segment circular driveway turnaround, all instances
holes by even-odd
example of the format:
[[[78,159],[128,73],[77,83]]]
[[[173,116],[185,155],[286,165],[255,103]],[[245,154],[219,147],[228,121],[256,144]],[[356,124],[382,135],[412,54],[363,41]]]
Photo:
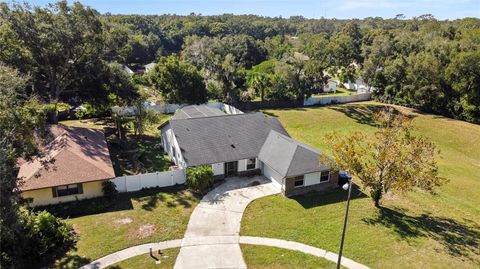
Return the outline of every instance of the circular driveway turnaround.
[[[260,176],[249,178],[229,178],[222,184],[205,195],[192,214],[184,238],[180,239],[140,245],[132,247],[111,254],[79,268],[83,269],[104,268],[115,263],[149,252],[151,247],[152,251],[181,247],[175,263],[174,269],[213,268],[247,268],[239,244],[244,244],[268,246],[298,251],[326,259],[335,263],[337,259],[337,254],[321,249],[300,243],[280,239],[246,236],[239,236],[242,215],[248,204],[255,199],[281,192],[278,188],[265,178]],[[342,256],[342,265],[347,268],[354,269],[368,269],[368,267]]]
[[[194,210],[190,218],[181,248],[174,267],[176,269],[209,268],[247,268],[238,242],[238,238],[240,231],[240,226],[243,213],[249,203],[255,199],[265,196],[280,193],[280,190],[268,180],[261,176],[257,176],[250,178],[239,178],[237,177],[227,178],[224,183],[214,189],[206,194]],[[220,242],[214,242],[218,238],[228,238],[228,240]],[[204,243],[210,240],[210,244]],[[209,240],[207,237],[213,237]]]

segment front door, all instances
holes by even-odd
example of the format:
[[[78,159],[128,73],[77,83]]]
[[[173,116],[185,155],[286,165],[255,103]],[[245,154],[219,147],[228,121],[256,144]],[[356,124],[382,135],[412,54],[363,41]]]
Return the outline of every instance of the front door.
[[[235,162],[229,162],[225,163],[225,169],[226,177],[236,176],[237,175],[238,165],[238,161],[233,161]]]

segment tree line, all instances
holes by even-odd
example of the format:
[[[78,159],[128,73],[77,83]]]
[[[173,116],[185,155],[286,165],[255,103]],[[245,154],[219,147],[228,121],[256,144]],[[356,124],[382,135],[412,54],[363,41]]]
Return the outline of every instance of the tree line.
[[[249,101],[254,99],[271,100],[303,99],[321,91],[328,79],[334,77],[346,82],[361,78],[373,91],[377,99],[477,123],[480,117],[480,82],[479,68],[480,19],[468,18],[450,21],[441,21],[428,14],[406,20],[401,14],[391,19],[369,17],[361,20],[309,19],[299,16],[287,18],[273,18],[250,15],[225,15],[204,16],[193,13],[187,16],[171,15],[120,15],[102,14],[76,1],[71,7],[64,0],[44,8],[3,4],[0,33],[0,60],[24,73],[32,73],[32,90],[50,102],[94,99],[95,103],[111,104],[113,99],[118,102],[132,100],[136,94],[127,79],[119,80],[118,70],[114,70],[106,63],[117,62],[137,68],[151,62],[173,63],[178,59],[161,59],[165,57],[179,57],[178,61],[194,66],[204,83],[198,83],[198,78],[182,88],[176,83],[164,88],[160,77],[134,80],[151,86],[164,96],[167,102],[199,103],[209,99],[216,99],[227,102]],[[193,86],[202,88],[190,91]],[[171,77],[184,75],[172,73]]]

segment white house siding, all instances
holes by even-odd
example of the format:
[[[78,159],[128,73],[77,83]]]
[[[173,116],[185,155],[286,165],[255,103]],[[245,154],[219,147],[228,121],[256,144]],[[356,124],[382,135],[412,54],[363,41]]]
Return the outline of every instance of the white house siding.
[[[266,164],[262,162],[262,173],[266,178],[271,180],[277,187],[282,188],[283,184],[283,177],[269,166]]]
[[[315,184],[319,184],[320,182],[320,172],[315,172],[317,173],[313,173],[305,174],[304,177],[304,185],[307,186],[313,185]]]
[[[224,173],[224,163],[214,163],[216,164],[212,164],[213,174],[215,176],[219,175],[223,175]]]
[[[181,168],[185,168],[186,164],[181,153],[181,151],[177,141],[173,132],[170,127],[171,126],[166,126],[162,131],[162,141],[164,149],[175,164]],[[175,157],[174,154],[173,149],[175,149]]]

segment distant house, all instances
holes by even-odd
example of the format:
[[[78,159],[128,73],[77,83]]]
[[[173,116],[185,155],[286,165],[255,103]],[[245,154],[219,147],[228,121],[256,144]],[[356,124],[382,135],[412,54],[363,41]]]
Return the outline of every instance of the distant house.
[[[192,167],[202,165],[211,165],[216,179],[235,176],[247,176],[257,174],[262,174],[273,182],[287,196],[295,195],[309,191],[331,188],[337,186],[338,180],[338,173],[331,172],[329,167],[319,161],[321,153],[309,146],[296,141],[291,138],[278,120],[272,117],[267,117],[262,113],[226,114],[221,111],[202,105],[200,106],[188,106],[178,110],[171,119],[160,127],[163,148],[175,164],[181,168]]]
[[[102,182],[115,177],[115,175],[104,134],[102,131],[93,129],[68,127],[60,125],[51,125],[49,129],[53,139],[43,148],[47,155],[41,159],[35,159],[31,161],[21,161],[18,177],[19,181],[19,189],[23,197],[31,199],[31,206],[37,206],[72,201],[95,197],[103,195],[102,188]],[[46,167],[41,163],[51,159],[55,161]]]
[[[156,63],[155,62],[151,62],[153,63],[150,63],[146,65],[145,65],[144,69],[145,67],[145,72],[144,72],[145,74],[149,72],[154,68]]]
[[[112,62],[114,61],[110,62],[109,61],[109,65],[118,65],[122,71],[126,72],[129,76],[132,76],[134,73],[128,66],[124,64],[120,64],[116,62]]]
[[[336,92],[336,88],[337,84],[336,81],[332,80],[328,80],[327,84],[324,86],[323,91],[324,92]]]

